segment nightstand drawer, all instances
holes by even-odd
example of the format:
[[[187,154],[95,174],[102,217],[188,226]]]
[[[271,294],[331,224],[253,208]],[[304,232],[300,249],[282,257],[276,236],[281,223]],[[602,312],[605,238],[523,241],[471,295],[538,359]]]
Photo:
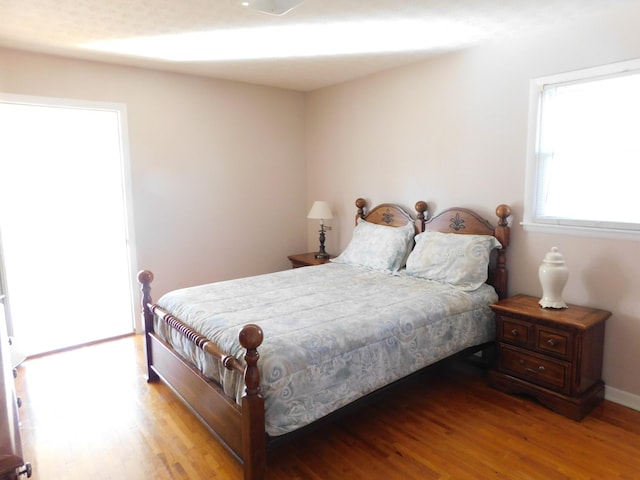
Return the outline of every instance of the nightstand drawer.
[[[530,340],[532,328],[532,324],[526,321],[510,317],[499,315],[498,318],[498,326],[499,324],[498,332],[499,336],[498,341],[506,341],[513,344],[524,346],[530,345]]]
[[[569,381],[570,365],[569,363],[558,361],[528,353],[512,347],[504,345],[500,345],[500,362],[499,369],[514,376],[521,378],[529,382],[562,392],[568,393],[570,389]]]
[[[299,268],[303,267],[310,266],[309,263],[305,263],[294,259],[292,260],[290,260],[292,268]]]
[[[571,336],[569,333],[550,328],[537,326],[536,329],[536,348],[542,352],[554,354],[569,359],[571,351]]]

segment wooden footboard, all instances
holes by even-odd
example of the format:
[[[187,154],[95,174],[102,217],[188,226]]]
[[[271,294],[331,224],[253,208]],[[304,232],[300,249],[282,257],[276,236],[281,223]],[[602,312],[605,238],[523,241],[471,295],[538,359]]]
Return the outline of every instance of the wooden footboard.
[[[142,293],[141,307],[145,325],[146,354],[149,383],[162,379],[210,430],[217,438],[244,466],[244,480],[263,480],[266,475],[266,442],[264,400],[260,390],[260,376],[257,364],[259,357],[257,349],[263,339],[263,333],[259,326],[251,324],[244,326],[239,333],[239,342],[246,350],[244,367],[236,358],[221,351],[216,345],[152,302],[150,294],[150,286],[154,275],[148,271],[141,271],[138,275]],[[167,323],[186,337],[201,349],[218,360],[229,370],[236,370],[244,376],[245,390],[240,407],[232,397],[227,396],[219,385],[205,377],[187,362],[154,332],[154,316]]]

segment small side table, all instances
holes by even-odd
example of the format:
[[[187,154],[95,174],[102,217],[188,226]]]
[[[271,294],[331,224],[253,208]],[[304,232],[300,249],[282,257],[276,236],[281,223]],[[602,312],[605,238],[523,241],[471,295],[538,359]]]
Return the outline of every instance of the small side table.
[[[554,411],[575,420],[580,420],[604,399],[604,383],[601,379],[605,322],[611,312],[571,304],[565,309],[550,309],[539,307],[538,298],[525,295],[517,295],[498,302],[491,306],[497,317],[497,339],[498,353],[496,366],[489,374],[489,385],[509,393],[523,393],[533,396],[542,404]]]
[[[331,256],[328,258],[321,259],[315,258],[315,252],[306,253],[293,255],[288,256],[289,261],[291,262],[292,268],[296,268],[308,266],[312,266],[321,265],[329,262],[335,256]]]

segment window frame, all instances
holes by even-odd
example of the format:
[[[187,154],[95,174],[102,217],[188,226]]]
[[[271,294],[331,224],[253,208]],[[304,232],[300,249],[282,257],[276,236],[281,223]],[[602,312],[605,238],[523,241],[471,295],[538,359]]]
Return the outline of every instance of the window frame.
[[[537,153],[539,141],[541,104],[542,100],[543,86],[551,84],[576,83],[616,76],[634,71],[640,71],[640,59],[614,63],[596,67],[578,70],[532,79],[529,83],[529,109],[527,151],[525,175],[525,191],[523,220],[521,224],[525,231],[604,238],[640,240],[640,224],[638,229],[628,229],[618,228],[611,222],[586,222],[566,220],[544,219],[536,218],[539,171],[539,159]]]

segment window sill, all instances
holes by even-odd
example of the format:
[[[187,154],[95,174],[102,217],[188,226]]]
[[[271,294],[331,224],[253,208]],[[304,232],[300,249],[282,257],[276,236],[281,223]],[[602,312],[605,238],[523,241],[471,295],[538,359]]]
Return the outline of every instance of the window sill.
[[[585,237],[640,241],[640,230],[628,230],[605,228],[586,227],[578,226],[572,226],[553,224],[547,224],[528,222],[520,222],[521,225],[525,231],[530,232],[550,234],[580,236]]]

